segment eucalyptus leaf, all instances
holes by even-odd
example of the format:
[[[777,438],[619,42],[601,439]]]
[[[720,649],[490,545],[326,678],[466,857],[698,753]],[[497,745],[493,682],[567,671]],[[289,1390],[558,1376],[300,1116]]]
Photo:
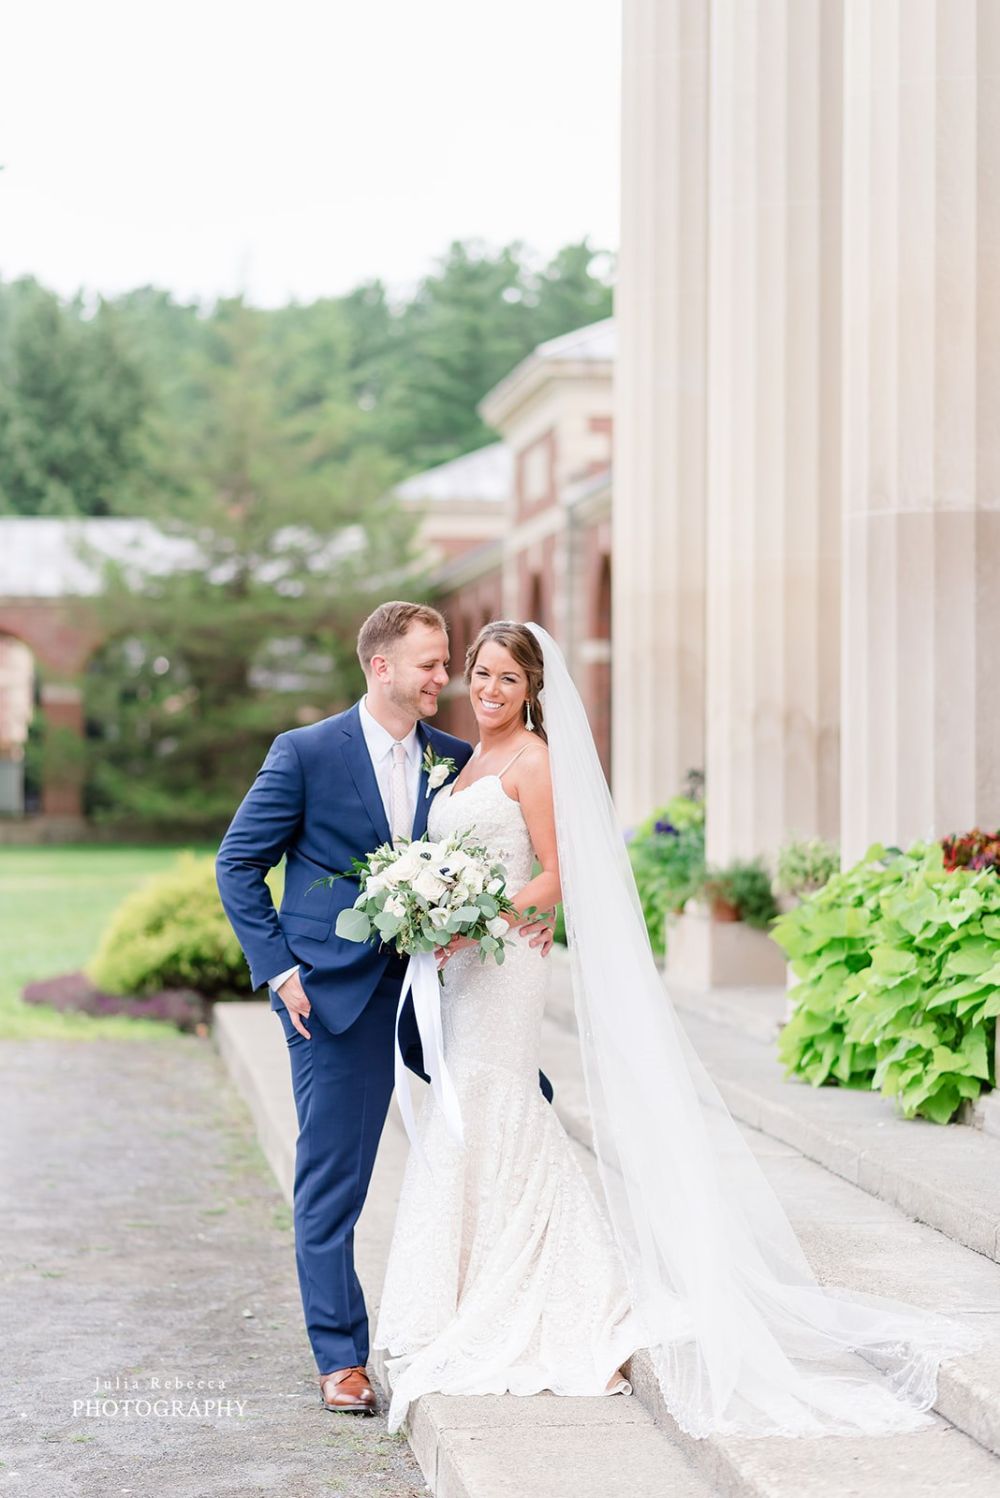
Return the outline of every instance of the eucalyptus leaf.
[[[361,910],[350,907],[341,911],[338,915],[335,928],[337,936],[353,942],[364,942],[370,939],[372,931],[372,924],[368,916]]]

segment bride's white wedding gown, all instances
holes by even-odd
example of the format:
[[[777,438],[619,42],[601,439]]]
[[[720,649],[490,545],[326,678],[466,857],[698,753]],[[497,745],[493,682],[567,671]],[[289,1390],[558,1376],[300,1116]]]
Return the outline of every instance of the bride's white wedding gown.
[[[476,948],[463,949],[446,963],[441,999],[445,1060],[460,1101],[466,1146],[452,1140],[430,1088],[423,1098],[416,1125],[433,1177],[413,1151],[406,1167],[373,1346],[386,1349],[393,1388],[388,1430],[398,1430],[410,1402],[425,1393],[530,1395],[547,1389],[563,1396],[631,1392],[625,1379],[606,1387],[613,1373],[643,1342],[626,1287],[625,1271],[605,1213],[591,1189],[560,1121],[538,1086],[540,1034],[550,969],[538,950],[514,933],[503,964],[481,963]],[[430,809],[428,832],[433,841],[467,829],[508,869],[508,888],[516,892],[531,879],[534,854],[521,808],[503,789],[502,774],[482,777],[454,794],[450,785],[437,794]]]

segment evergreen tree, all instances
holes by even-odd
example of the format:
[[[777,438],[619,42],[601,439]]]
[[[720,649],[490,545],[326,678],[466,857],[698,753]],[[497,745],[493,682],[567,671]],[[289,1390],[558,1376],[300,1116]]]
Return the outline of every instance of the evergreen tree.
[[[129,510],[131,493],[143,468],[143,430],[150,397],[141,364],[130,355],[116,309],[102,301],[93,317],[85,318],[79,299],[64,308],[57,298],[29,278],[2,289],[3,316],[0,320],[0,510],[28,515],[107,514]]]
[[[220,304],[211,322],[205,355],[189,371],[201,407],[172,472],[170,511],[153,516],[165,538],[160,554],[111,569],[103,604],[111,641],[92,666],[86,695],[91,741],[90,810],[98,816],[148,820],[166,827],[216,829],[231,816],[235,800],[249,783],[273,735],[297,722],[322,717],[351,700],[361,680],[353,649],[357,625],[376,597],[392,595],[404,573],[409,541],[406,525],[387,498],[391,470],[372,448],[343,453],[335,443],[333,397],[322,391],[322,419],[302,424],[302,402],[311,385],[307,372],[296,389],[284,388],[268,315],[236,300]]]
[[[542,271],[533,290],[533,330],[537,342],[543,342],[613,315],[613,295],[609,277],[614,263],[609,255],[594,250],[587,239],[579,243],[567,246],[560,250]]]

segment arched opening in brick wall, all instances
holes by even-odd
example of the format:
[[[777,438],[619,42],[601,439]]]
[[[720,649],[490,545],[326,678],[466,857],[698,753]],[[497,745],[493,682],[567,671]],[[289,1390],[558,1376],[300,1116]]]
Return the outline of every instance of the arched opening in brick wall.
[[[0,822],[79,824],[82,814],[83,749],[84,731],[81,683],[85,666],[100,637],[100,625],[88,601],[74,598],[6,597],[0,600]]]
[[[39,710],[39,679],[34,654],[25,641],[8,632],[0,632],[0,817],[21,818],[40,809],[41,801],[40,761],[37,751],[41,722]]]

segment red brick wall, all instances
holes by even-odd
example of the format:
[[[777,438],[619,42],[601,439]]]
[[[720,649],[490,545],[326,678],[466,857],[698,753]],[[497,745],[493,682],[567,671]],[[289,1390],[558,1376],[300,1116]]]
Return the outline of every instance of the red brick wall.
[[[74,599],[0,600],[0,633],[11,635],[22,641],[31,650],[42,676],[41,708],[47,725],[54,730],[67,730],[80,740],[84,731],[80,681],[88,659],[100,643],[103,635],[92,608],[84,600]],[[77,818],[82,814],[82,790],[79,765],[67,765],[66,769],[47,777],[42,787],[42,811],[45,816]]]
[[[82,600],[0,600],[0,632],[15,636],[30,648],[40,665],[64,680],[72,680],[78,676],[101,640],[101,633],[92,610]]]
[[[491,620],[503,617],[502,604],[502,575],[498,566],[489,572],[441,596],[436,603],[448,622],[451,647],[450,685],[439,701],[438,712],[434,720],[436,726],[474,742],[478,736],[463,676],[466,651],[483,625]]]
[[[515,476],[516,517],[518,521],[527,519],[555,503],[557,499],[556,477],[557,443],[555,431],[551,429],[517,454]],[[529,497],[527,490],[527,471],[537,461],[541,461],[546,468],[547,481],[543,492]]]

